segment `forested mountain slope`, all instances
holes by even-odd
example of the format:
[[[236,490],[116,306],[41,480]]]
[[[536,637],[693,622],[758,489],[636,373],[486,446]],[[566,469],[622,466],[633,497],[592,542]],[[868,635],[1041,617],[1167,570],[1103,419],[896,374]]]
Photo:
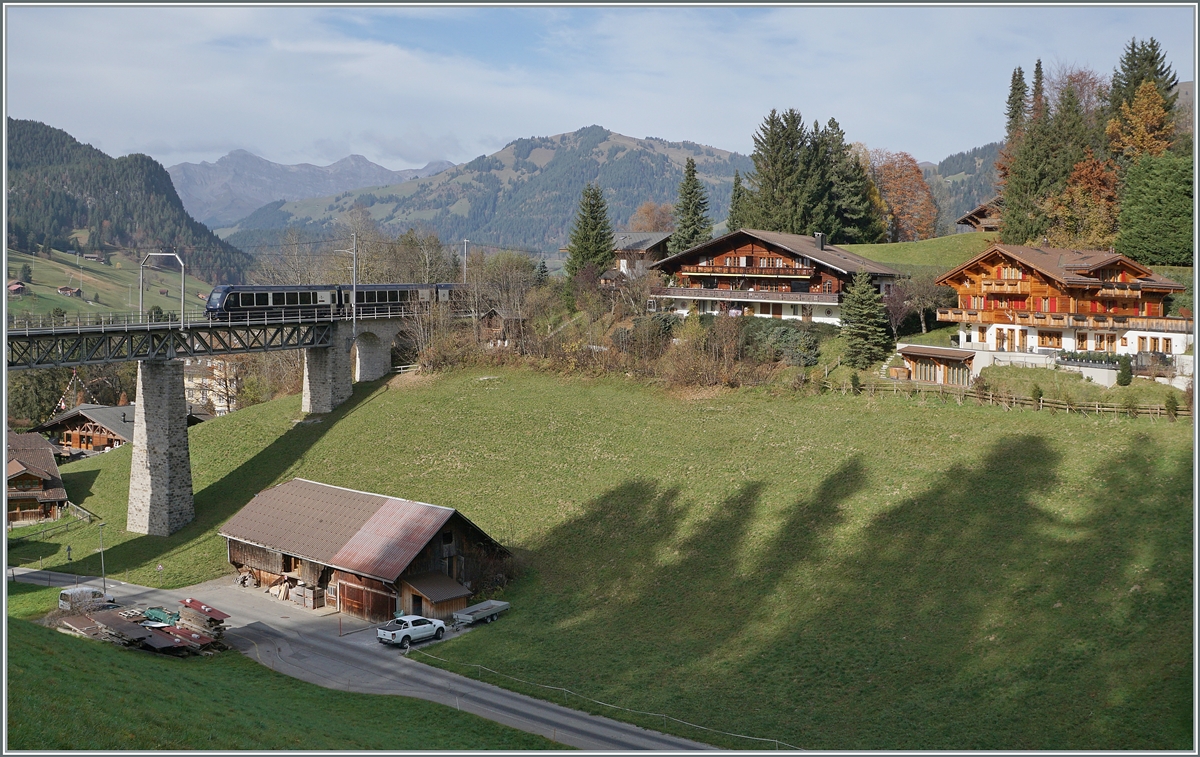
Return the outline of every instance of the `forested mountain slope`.
[[[213,284],[239,281],[250,257],[221,239],[187,214],[165,169],[152,158],[138,153],[113,159],[101,151],[77,141],[66,132],[35,121],[8,118],[8,244],[16,249],[29,250],[46,245],[63,250],[72,246],[68,240],[74,231],[85,228],[88,247],[131,247],[148,250],[174,246],[192,273]]]
[[[749,157],[689,142],[669,142],[654,138],[638,139],[620,135],[596,125],[572,133],[516,140],[491,156],[481,156],[452,170],[400,184],[349,191],[336,196],[268,205],[220,234],[233,243],[248,239],[263,243],[262,230],[298,226],[316,230],[330,227],[352,208],[364,207],[383,227],[397,234],[414,225],[426,225],[446,241],[468,238],[477,243],[553,250],[565,243],[584,184],[597,181],[603,189],[614,225],[623,225],[643,201],[673,202],[688,157],[695,158],[698,174],[708,192],[711,218],[719,221],[727,215],[734,171],[748,172],[754,168]]]

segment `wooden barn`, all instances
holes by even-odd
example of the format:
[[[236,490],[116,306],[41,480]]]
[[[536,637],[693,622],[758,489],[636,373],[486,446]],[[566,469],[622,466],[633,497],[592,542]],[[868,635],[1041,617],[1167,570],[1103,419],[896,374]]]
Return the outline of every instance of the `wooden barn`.
[[[218,531],[227,541],[228,559],[238,570],[251,572],[264,586],[282,582],[322,595],[325,605],[335,605],[340,612],[372,621],[385,621],[398,611],[446,620],[467,605],[467,598],[500,571],[510,552],[454,509],[324,484],[297,478],[259,493]]]

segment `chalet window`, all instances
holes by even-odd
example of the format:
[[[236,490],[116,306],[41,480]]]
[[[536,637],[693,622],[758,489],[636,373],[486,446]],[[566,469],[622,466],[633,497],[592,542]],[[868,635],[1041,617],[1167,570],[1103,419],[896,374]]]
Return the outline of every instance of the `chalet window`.
[[[1138,351],[1142,352],[1146,351],[1147,347],[1147,341],[1146,337],[1138,337]]]
[[[998,270],[999,278],[1004,279],[1019,280],[1024,278],[1024,273],[1021,269],[1009,266],[1000,266]]]
[[[1172,340],[1169,338],[1162,338],[1162,351],[1165,353],[1172,353]]]
[[[826,280],[823,285],[823,291],[827,293],[832,293],[833,289],[833,284],[831,280]]]
[[[982,326],[978,326],[978,335],[977,342],[987,342],[987,331],[986,327],[981,325]]]
[[[1149,351],[1154,352],[1159,352],[1159,338],[1150,337],[1149,340]]]
[[[1038,346],[1048,348],[1061,349],[1062,345],[1062,331],[1039,331],[1038,336]]]

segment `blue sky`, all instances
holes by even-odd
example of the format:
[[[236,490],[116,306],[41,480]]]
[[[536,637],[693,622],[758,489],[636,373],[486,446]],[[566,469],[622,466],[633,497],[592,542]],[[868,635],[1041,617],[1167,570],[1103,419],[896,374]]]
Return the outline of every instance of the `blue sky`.
[[[278,162],[326,164],[355,152],[392,169],[415,167],[440,158],[461,163],[520,137],[552,135],[596,124],[630,136],[692,141],[749,154],[754,131],[771,108],[799,110],[807,120],[836,118],[851,140],[933,161],[1002,138],[1004,102],[1014,67],[1082,65],[1110,74],[1129,39],[1154,37],[1162,44],[1181,81],[1194,79],[1196,19],[1193,6],[942,6],[588,7],[57,7],[8,5],[5,9],[6,114],[46,122],[113,155],[144,152],[166,165],[215,159],[238,147]]]

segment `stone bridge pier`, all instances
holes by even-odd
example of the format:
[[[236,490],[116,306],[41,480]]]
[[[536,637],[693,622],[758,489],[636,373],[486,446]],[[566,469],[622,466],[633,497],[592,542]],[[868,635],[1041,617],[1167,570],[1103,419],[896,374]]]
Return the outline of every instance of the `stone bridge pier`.
[[[138,362],[132,458],[126,531],[157,536],[168,536],[195,519],[187,428],[188,409],[184,393],[183,360],[158,360]]]
[[[334,344],[329,347],[305,349],[304,358],[302,411],[308,413],[329,413],[352,395],[352,383],[373,380],[383,377],[391,370],[391,344],[406,325],[399,318],[359,321],[356,336],[352,322],[340,321],[335,325]]]

